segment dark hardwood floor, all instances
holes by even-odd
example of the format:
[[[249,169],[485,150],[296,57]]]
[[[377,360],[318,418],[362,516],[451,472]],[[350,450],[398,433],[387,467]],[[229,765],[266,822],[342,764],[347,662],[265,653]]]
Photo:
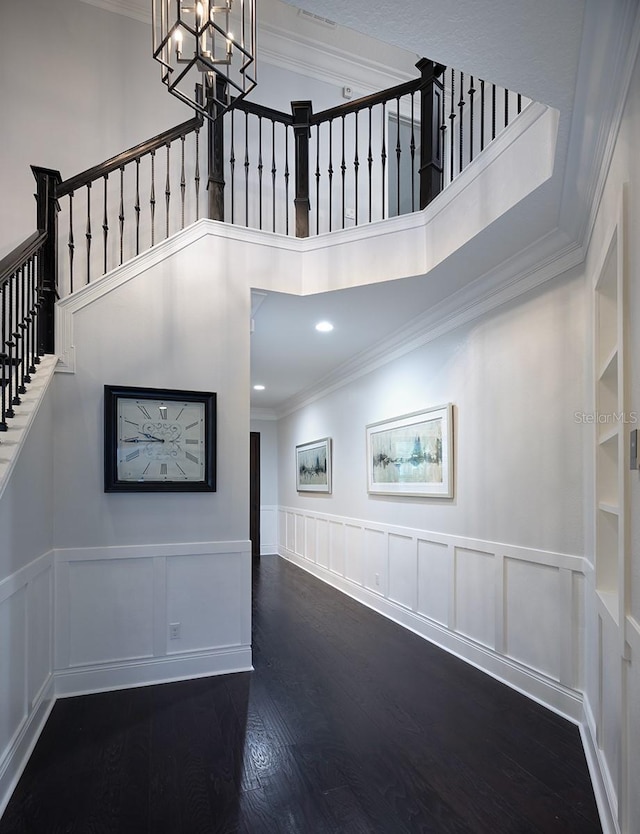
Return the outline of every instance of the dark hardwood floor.
[[[600,834],[601,830],[577,727],[355,602],[278,557],[264,557],[254,570],[254,672],[60,700],[56,705],[0,824],[0,834],[209,834],[231,832],[254,834],[353,832],[464,834]]]

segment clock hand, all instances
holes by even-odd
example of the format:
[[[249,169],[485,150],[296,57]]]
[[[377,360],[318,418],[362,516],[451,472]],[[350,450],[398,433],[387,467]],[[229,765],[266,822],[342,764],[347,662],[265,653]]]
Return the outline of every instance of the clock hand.
[[[154,442],[165,443],[164,439],[155,438],[150,435],[140,438],[136,437],[128,438],[124,438],[122,442],[141,443],[147,443]]]

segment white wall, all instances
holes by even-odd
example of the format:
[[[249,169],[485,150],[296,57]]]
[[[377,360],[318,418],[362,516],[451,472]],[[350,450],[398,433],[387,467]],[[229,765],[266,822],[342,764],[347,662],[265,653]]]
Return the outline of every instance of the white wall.
[[[583,409],[586,340],[584,279],[576,270],[356,380],[279,421],[279,551],[351,595],[578,721],[581,715],[584,580],[587,567],[583,558],[583,436],[574,414]],[[402,498],[367,494],[365,430],[366,424],[448,402],[454,405],[455,493],[452,499]],[[333,488],[332,495],[295,493],[293,457],[296,444],[329,435],[333,443]]]
[[[62,694],[250,667],[250,562],[248,535],[249,337],[250,293],[245,281],[240,280],[209,238],[203,238],[162,258],[153,249],[117,287],[104,282],[70,298],[76,373],[60,375],[55,393],[54,460],[56,483],[54,498],[57,597],[56,666]],[[215,493],[104,493],[103,488],[103,384],[211,391],[217,393],[217,489]],[[181,623],[180,640],[169,641],[169,623]]]
[[[640,328],[638,322],[640,311],[640,242],[637,232],[640,222],[640,162],[637,151],[640,134],[640,62],[636,61],[614,153],[599,207],[586,261],[588,287],[592,287],[612,232],[619,216],[620,204],[624,201],[622,233],[625,241],[623,271],[626,288],[624,315],[627,339],[624,352],[626,400],[625,411],[627,422],[623,429],[623,476],[626,488],[627,542],[624,563],[617,572],[619,591],[623,598],[621,622],[614,622],[601,605],[593,580],[589,582],[586,613],[587,625],[586,655],[589,666],[586,682],[585,703],[588,748],[598,770],[603,791],[608,794],[612,826],[623,832],[640,831],[640,798],[637,788],[637,775],[640,770],[640,713],[638,709],[640,688],[640,521],[637,510],[640,500],[640,473],[628,469],[629,431],[639,427],[640,403]],[[592,515],[588,515],[586,532],[589,558],[594,559],[594,532]],[[589,461],[593,469],[594,431],[585,438],[590,452]],[[590,490],[584,498],[593,507],[594,493]],[[591,389],[589,403],[593,411],[594,397]]]
[[[19,775],[20,768],[37,736],[52,704],[53,636],[53,449],[51,440],[53,432],[53,392],[50,386],[44,394],[28,432],[28,437],[17,458],[9,482],[0,497],[0,814]],[[7,434],[1,434],[0,443],[7,442]],[[5,455],[0,444],[0,458]]]
[[[260,491],[261,511],[260,515],[261,537],[261,554],[271,554],[277,552],[277,520],[278,498],[278,464],[277,425],[275,420],[251,419],[251,431],[260,432]]]

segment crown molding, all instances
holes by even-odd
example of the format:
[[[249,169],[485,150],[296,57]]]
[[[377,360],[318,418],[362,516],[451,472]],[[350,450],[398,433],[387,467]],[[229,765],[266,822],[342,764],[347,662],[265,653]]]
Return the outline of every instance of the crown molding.
[[[446,334],[483,316],[497,308],[516,299],[584,262],[586,252],[582,246],[568,242],[564,233],[556,229],[493,271],[484,275],[424,313],[410,321],[399,331],[349,360],[314,385],[292,397],[275,410],[279,419],[285,417],[365,375],[401,357]],[[541,260],[541,251],[547,253]]]
[[[567,162],[560,208],[560,226],[587,249],[592,235],[614,152],[637,56],[640,49],[640,6],[636,0],[623,0],[620,14],[608,14],[606,22],[615,21],[615,26],[608,32],[596,12],[606,13],[606,4],[600,5],[599,0],[591,0],[591,15],[586,16],[577,77],[581,80],[576,95],[570,132],[569,146],[572,150]],[[606,45],[597,50],[595,46],[605,35]]]
[[[83,3],[145,23],[151,24],[151,14],[148,0],[79,0]]]

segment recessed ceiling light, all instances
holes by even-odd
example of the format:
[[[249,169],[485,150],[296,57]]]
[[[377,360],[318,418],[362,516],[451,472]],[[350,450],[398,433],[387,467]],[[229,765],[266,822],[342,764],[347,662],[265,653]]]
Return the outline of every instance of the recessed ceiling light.
[[[265,386],[261,384],[257,384],[253,386],[253,389],[257,391],[261,391],[265,390]]]
[[[334,328],[333,324],[327,321],[322,321],[316,324],[315,329],[320,332],[331,332]]]

